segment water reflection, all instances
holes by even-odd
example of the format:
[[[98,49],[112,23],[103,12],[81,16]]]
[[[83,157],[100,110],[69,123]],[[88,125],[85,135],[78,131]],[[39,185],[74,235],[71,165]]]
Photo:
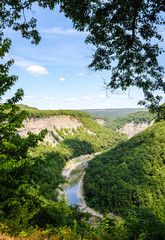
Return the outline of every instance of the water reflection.
[[[77,195],[78,195],[78,190],[79,184],[77,184],[69,188],[65,191],[68,201],[68,205],[77,205],[78,203],[82,203],[81,202]]]

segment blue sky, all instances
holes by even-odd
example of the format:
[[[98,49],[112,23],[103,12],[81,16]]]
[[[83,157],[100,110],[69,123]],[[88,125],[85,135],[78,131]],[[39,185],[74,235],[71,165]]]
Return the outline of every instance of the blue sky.
[[[107,97],[104,85],[104,78],[107,82],[110,77],[110,72],[92,72],[87,69],[87,66],[90,62],[93,51],[93,46],[89,46],[84,43],[86,37],[86,33],[80,33],[73,29],[71,20],[65,18],[63,14],[58,12],[58,7],[53,11],[46,9],[42,9],[35,5],[33,8],[34,13],[25,12],[27,17],[33,16],[38,19],[38,29],[42,38],[38,46],[32,45],[30,41],[22,38],[20,33],[9,30],[6,30],[5,35],[12,39],[12,44],[10,52],[6,57],[6,60],[13,58],[15,63],[10,72],[12,74],[18,75],[19,79],[9,92],[4,96],[3,101],[7,98],[11,97],[18,88],[23,88],[25,95],[21,103],[41,109],[84,109],[125,108],[140,107],[137,104],[140,99],[143,99],[142,91],[134,88],[126,93],[118,92],[118,94],[113,94],[109,92]],[[160,62],[164,66],[163,58],[165,57],[161,55]]]

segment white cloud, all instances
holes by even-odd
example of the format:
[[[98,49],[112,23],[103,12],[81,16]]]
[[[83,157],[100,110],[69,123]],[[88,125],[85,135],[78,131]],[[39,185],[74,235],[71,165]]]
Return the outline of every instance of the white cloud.
[[[63,29],[59,27],[52,27],[54,28],[43,29],[42,32],[45,33],[51,34],[66,35],[76,35],[83,34],[85,33],[86,35],[86,32],[79,32],[74,29],[69,28],[67,29]]]
[[[31,74],[43,75],[47,75],[48,73],[47,69],[41,66],[37,65],[32,65],[30,66],[25,70]]]
[[[81,73],[74,74],[77,76],[83,76],[83,73],[79,72]]]
[[[89,100],[93,98],[90,97],[82,97],[83,100]]]
[[[101,98],[105,98],[107,96],[104,94],[102,94],[97,97]]]
[[[75,98],[67,98],[66,101],[77,101],[79,99]]]
[[[32,62],[27,60],[22,57],[18,56],[15,56],[13,57],[15,65],[25,68],[26,68],[34,63],[32,63]]]
[[[23,99],[24,102],[32,101],[39,98],[38,97],[38,96],[24,96]]]
[[[55,100],[55,98],[53,97],[45,97],[42,99],[47,100]]]
[[[62,77],[58,80],[62,81],[65,81],[65,78]]]
[[[25,96],[22,98],[27,99],[35,99],[39,97],[37,96]]]

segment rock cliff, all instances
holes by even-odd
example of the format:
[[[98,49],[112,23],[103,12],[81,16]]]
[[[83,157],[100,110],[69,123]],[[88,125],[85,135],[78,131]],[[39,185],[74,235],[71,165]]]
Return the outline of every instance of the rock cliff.
[[[101,125],[104,125],[105,121],[102,119],[95,119],[95,121]]]
[[[52,136],[52,132],[57,136],[60,138],[60,137],[53,127],[55,127],[58,129],[64,128],[69,129],[78,129],[76,128],[82,125],[76,118],[72,118],[69,116],[64,115],[60,115],[58,116],[53,116],[42,118],[37,118],[27,119],[23,121],[24,128],[19,129],[19,131],[18,131],[21,136],[27,136],[27,133],[30,132],[37,134],[41,131],[41,130],[46,128],[48,131],[48,133],[46,137],[45,136],[45,141],[49,141],[50,143],[55,144],[56,143],[54,137]]]
[[[135,122],[128,123],[122,128],[116,130],[123,133],[124,133],[128,135],[128,138],[130,138],[142,131],[149,127],[150,126],[155,122],[153,121],[149,123],[144,122],[137,124],[133,123]]]

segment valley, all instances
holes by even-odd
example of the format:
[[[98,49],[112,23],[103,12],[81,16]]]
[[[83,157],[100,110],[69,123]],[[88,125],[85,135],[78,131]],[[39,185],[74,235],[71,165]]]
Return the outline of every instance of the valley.
[[[28,108],[28,117],[23,123],[23,128],[18,128],[19,137],[15,139],[21,139],[26,145],[26,138],[31,138],[32,144],[34,137],[46,128],[47,130],[43,140],[41,139],[38,145],[29,149],[28,154],[30,161],[25,162],[26,168],[19,174],[20,170],[16,165],[13,171],[16,179],[23,178],[27,179],[27,168],[31,173],[29,181],[30,185],[20,185],[15,198],[19,205],[18,210],[18,216],[26,227],[29,223],[33,226],[38,225],[45,228],[48,223],[55,225],[58,232],[62,235],[61,227],[67,227],[66,233],[71,226],[71,232],[76,221],[76,228],[80,228],[80,233],[75,232],[75,237],[79,234],[83,235],[83,231],[87,231],[89,235],[95,234],[95,238],[99,235],[101,240],[110,238],[109,231],[105,229],[111,229],[111,236],[114,237],[117,228],[119,240],[124,235],[131,235],[134,231],[130,222],[139,225],[142,218],[146,225],[141,225],[140,231],[145,232],[150,235],[153,240],[152,234],[156,234],[162,237],[163,232],[158,230],[164,226],[164,218],[165,214],[164,209],[165,202],[164,193],[164,145],[164,122],[154,123],[156,116],[152,116],[145,111],[136,112],[119,118],[102,116],[99,124],[96,120],[96,116],[93,116],[86,112],[69,110],[60,110],[56,111],[50,110],[44,111]],[[24,211],[24,201],[22,204],[22,198],[26,199],[27,204],[31,205],[31,199],[33,199],[34,210],[29,208],[25,219],[21,212]],[[13,229],[13,224],[7,217],[4,218],[10,229]],[[147,223],[152,216],[154,226]],[[13,198],[10,198],[8,203],[13,204]],[[9,180],[4,177],[5,182],[4,187]],[[5,215],[6,209],[1,208]],[[14,219],[10,213],[9,218]]]
[[[82,212],[86,212],[91,214],[91,215],[96,217],[103,218],[103,217],[100,213],[95,211],[95,210],[88,207],[84,198],[83,191],[83,178],[85,173],[85,169],[87,166],[89,161],[90,161],[96,156],[101,153],[94,153],[96,154],[91,154],[83,155],[74,159],[69,160],[66,165],[63,171],[62,170],[62,174],[66,179],[68,183],[61,186],[62,189],[66,196],[66,198],[68,198],[68,194],[71,188],[75,187],[74,191],[71,191],[71,195],[72,194],[76,197],[73,198],[70,196],[68,200],[69,205],[74,205],[78,204],[79,208]]]

